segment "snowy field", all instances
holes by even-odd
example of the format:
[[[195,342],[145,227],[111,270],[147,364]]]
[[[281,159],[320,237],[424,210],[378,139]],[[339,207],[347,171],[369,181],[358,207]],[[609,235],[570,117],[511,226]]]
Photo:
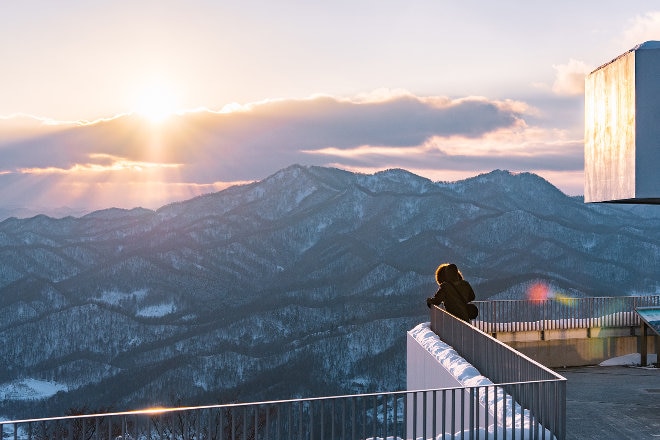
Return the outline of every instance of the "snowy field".
[[[61,391],[68,391],[67,386],[54,382],[35,379],[28,378],[0,385],[0,399],[5,400],[36,400],[45,399],[50,397]]]

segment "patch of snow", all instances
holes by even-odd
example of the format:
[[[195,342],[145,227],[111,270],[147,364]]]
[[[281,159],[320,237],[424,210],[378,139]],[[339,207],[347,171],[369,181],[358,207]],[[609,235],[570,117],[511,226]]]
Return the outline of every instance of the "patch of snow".
[[[316,226],[316,232],[320,234],[321,233],[329,226],[329,222],[323,221],[319,221],[319,222]]]
[[[142,343],[142,339],[138,337],[134,337],[130,339],[127,344],[128,347],[137,347]]]
[[[161,304],[149,306],[141,308],[137,311],[136,316],[141,317],[162,317],[174,313],[176,310],[176,306],[172,303],[167,304]]]
[[[310,195],[314,193],[317,189],[318,188],[312,187],[305,187],[305,188],[301,190],[296,194],[295,205],[300,205],[301,202]]]
[[[148,289],[140,289],[130,292],[123,292],[115,290],[111,291],[104,291],[99,295],[95,297],[96,300],[105,304],[117,306],[123,301],[135,298],[136,300],[140,300],[144,298],[148,293]]]
[[[28,378],[0,385],[0,400],[38,400],[50,397],[61,391],[68,392],[68,386],[54,382]]]
[[[593,249],[598,243],[596,239],[596,238],[593,237],[583,242],[583,246],[586,251],[589,251]]]
[[[641,353],[634,353],[621,356],[617,357],[606,360],[600,363],[599,366],[639,366],[641,363]],[[647,354],[647,363],[652,364],[657,363],[657,354]]]
[[[194,386],[198,387],[204,390],[204,391],[208,391],[208,385],[206,381],[204,379],[200,378],[196,378],[194,381]]]

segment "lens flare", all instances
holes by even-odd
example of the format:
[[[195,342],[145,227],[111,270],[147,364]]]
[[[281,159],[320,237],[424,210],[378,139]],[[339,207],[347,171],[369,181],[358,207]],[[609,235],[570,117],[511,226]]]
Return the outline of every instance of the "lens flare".
[[[541,282],[537,282],[530,285],[527,291],[527,296],[528,300],[533,301],[542,301],[547,300],[550,292],[549,286],[545,283]]]
[[[576,303],[576,299],[564,294],[560,293],[555,293],[552,296],[553,299],[556,300],[564,305],[570,306],[574,306]]]
[[[554,291],[548,283],[542,281],[538,281],[531,284],[530,285],[527,290],[527,299],[535,302],[539,302],[551,299],[559,302],[564,305],[571,306],[575,305],[575,298],[560,292]]]

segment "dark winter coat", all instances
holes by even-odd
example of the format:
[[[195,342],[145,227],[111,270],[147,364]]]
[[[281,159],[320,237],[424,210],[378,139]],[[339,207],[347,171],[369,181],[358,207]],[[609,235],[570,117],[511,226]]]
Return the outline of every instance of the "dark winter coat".
[[[464,280],[446,281],[439,285],[439,289],[433,297],[427,299],[427,306],[444,304],[446,310],[453,315],[465,321],[469,322],[471,318],[468,308],[468,303],[475,299],[475,294],[470,284]]]

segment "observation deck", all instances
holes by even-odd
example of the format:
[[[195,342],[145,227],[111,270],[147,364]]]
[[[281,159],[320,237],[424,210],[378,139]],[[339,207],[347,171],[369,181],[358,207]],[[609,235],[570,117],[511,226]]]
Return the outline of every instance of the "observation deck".
[[[602,438],[603,432],[619,432],[609,426],[619,424],[616,415],[629,417],[619,431],[621,438],[639,438],[660,428],[660,420],[651,418],[660,410],[660,402],[647,383],[657,383],[658,369],[633,371],[626,380],[625,371],[616,378],[599,373],[597,386],[589,386],[587,369],[554,370],[512,348],[513,343],[552,344],[575,331],[585,332],[586,338],[597,339],[610,328],[627,328],[628,336],[638,341],[631,350],[639,349],[640,335],[630,335],[643,327],[634,308],[660,306],[660,296],[631,298],[591,298],[559,305],[555,302],[479,302],[480,316],[472,325],[459,320],[437,306],[431,309],[430,338],[445,350],[453,350],[461,360],[462,370],[472,369],[476,372],[469,381],[459,372],[447,368],[443,356],[408,332],[408,389],[403,391],[290,400],[174,408],[157,408],[119,413],[87,414],[0,422],[1,438],[18,439],[144,440],[161,439],[230,440],[305,439],[435,439],[439,438],[502,439],[577,439]],[[644,404],[645,411],[630,411],[629,400],[638,398],[637,394],[620,393],[595,399],[595,393],[613,393],[612,380],[625,389],[647,391],[652,404]],[[520,341],[516,334],[537,333],[535,341]],[[657,338],[649,338],[648,349],[657,350]],[[579,400],[589,395],[589,401]]]

